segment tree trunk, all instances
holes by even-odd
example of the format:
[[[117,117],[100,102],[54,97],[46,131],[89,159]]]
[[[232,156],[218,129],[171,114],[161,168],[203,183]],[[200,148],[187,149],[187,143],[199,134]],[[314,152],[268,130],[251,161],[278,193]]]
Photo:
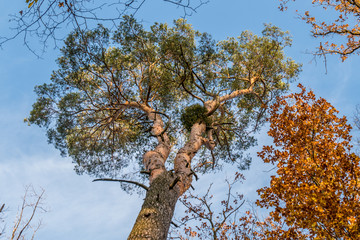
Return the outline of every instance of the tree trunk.
[[[145,198],[140,212],[137,218],[133,228],[127,240],[141,240],[145,239],[154,240],[166,240],[176,203],[178,199],[179,195],[175,187],[177,181],[174,175],[170,172],[165,171],[155,179],[151,184]]]
[[[176,203],[179,197],[190,187],[192,181],[191,160],[203,144],[207,145],[213,149],[213,142],[201,136],[206,132],[206,125],[203,123],[195,123],[192,128],[189,139],[185,145],[179,150],[174,160],[174,172],[169,172],[165,170],[164,163],[169,153],[167,150],[164,155],[161,150],[162,144],[161,140],[155,151],[150,151],[144,154],[143,160],[146,167],[151,173],[149,190],[148,190],[141,210],[137,218],[128,240],[141,240],[145,239],[154,240],[166,240]],[[156,174],[152,173],[156,170]]]

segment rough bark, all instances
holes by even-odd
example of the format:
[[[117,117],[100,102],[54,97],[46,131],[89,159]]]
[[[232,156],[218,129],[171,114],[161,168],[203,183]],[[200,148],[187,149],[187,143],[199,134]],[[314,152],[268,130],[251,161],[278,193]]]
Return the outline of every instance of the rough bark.
[[[173,173],[165,171],[156,177],[153,181],[147,193],[143,204],[134,226],[127,240],[142,240],[146,239],[151,240],[166,240],[176,203],[179,196],[174,186],[176,183],[177,179]]]
[[[170,152],[170,141],[164,129],[164,124],[160,114],[156,112],[152,109],[143,105],[143,109],[147,114],[149,119],[153,121],[153,125],[151,131],[152,135],[156,137],[158,141],[158,145],[152,150],[145,153],[143,157],[143,163],[145,168],[150,174],[149,180],[150,182],[150,186],[145,198],[140,212],[137,218],[133,228],[128,238],[132,240],[142,239],[165,240],[167,237],[171,221],[179,194],[175,187],[178,178],[172,173],[165,170],[165,162]]]

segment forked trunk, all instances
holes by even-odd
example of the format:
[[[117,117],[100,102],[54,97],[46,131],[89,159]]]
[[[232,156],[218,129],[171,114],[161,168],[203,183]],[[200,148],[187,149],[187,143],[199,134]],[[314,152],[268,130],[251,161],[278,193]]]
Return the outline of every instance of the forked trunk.
[[[174,172],[169,172],[165,170],[164,163],[168,156],[169,152],[167,150],[165,158],[161,147],[170,145],[159,144],[155,150],[146,153],[143,158],[144,164],[151,173],[150,180],[150,186],[145,199],[143,205],[128,239],[133,240],[147,239],[150,240],[166,240],[176,203],[179,197],[190,187],[192,180],[191,160],[195,155],[202,145],[206,144],[209,148],[213,148],[213,142],[201,136],[206,132],[206,125],[203,123],[195,123],[192,128],[189,139],[185,145],[179,150],[174,160]],[[159,136],[159,142],[161,143],[161,139]]]
[[[127,240],[141,240],[145,239],[154,240],[166,240],[176,203],[178,199],[178,194],[175,189],[174,186],[176,182],[175,178],[172,173],[170,173],[165,171],[155,179],[151,184],[144,200],[142,207],[131,232]]]

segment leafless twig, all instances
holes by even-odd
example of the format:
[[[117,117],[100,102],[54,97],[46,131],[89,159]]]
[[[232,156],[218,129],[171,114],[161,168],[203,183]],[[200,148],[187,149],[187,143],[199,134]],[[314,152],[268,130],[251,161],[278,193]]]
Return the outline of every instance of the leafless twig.
[[[35,37],[42,43],[42,52],[44,52],[51,41],[56,49],[68,33],[62,29],[90,29],[100,23],[110,26],[116,26],[119,21],[125,15],[134,15],[142,8],[144,4],[152,1],[142,0],[119,0],[99,1],[77,0],[37,0],[30,7],[26,7],[15,14],[10,15],[10,23],[9,27],[13,30],[13,34],[9,36],[0,35],[0,48],[7,42],[22,36],[24,44],[29,50],[39,57],[40,55],[35,47],[31,45],[31,39]],[[163,2],[172,4],[183,9],[184,13],[184,17],[191,15],[201,6],[209,2],[209,0],[163,0]]]
[[[23,240],[27,239],[26,236],[28,232],[31,236],[29,239],[33,240],[35,235],[39,229],[41,225],[41,219],[34,225],[35,217],[39,212],[47,212],[43,205],[44,193],[44,189],[41,189],[40,192],[36,192],[34,188],[30,185],[25,187],[25,193],[23,197],[23,201],[20,209],[16,218],[14,225],[12,229],[12,233],[10,239],[13,240]]]

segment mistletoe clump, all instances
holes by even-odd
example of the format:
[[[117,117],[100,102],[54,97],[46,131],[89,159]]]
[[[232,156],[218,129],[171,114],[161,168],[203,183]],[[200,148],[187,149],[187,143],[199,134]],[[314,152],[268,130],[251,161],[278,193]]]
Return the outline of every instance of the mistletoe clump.
[[[181,118],[182,125],[184,126],[187,131],[191,131],[192,126],[197,122],[202,122],[206,124],[206,126],[210,126],[211,124],[211,120],[207,115],[207,109],[199,104],[195,104],[188,107],[186,107],[182,113]]]

